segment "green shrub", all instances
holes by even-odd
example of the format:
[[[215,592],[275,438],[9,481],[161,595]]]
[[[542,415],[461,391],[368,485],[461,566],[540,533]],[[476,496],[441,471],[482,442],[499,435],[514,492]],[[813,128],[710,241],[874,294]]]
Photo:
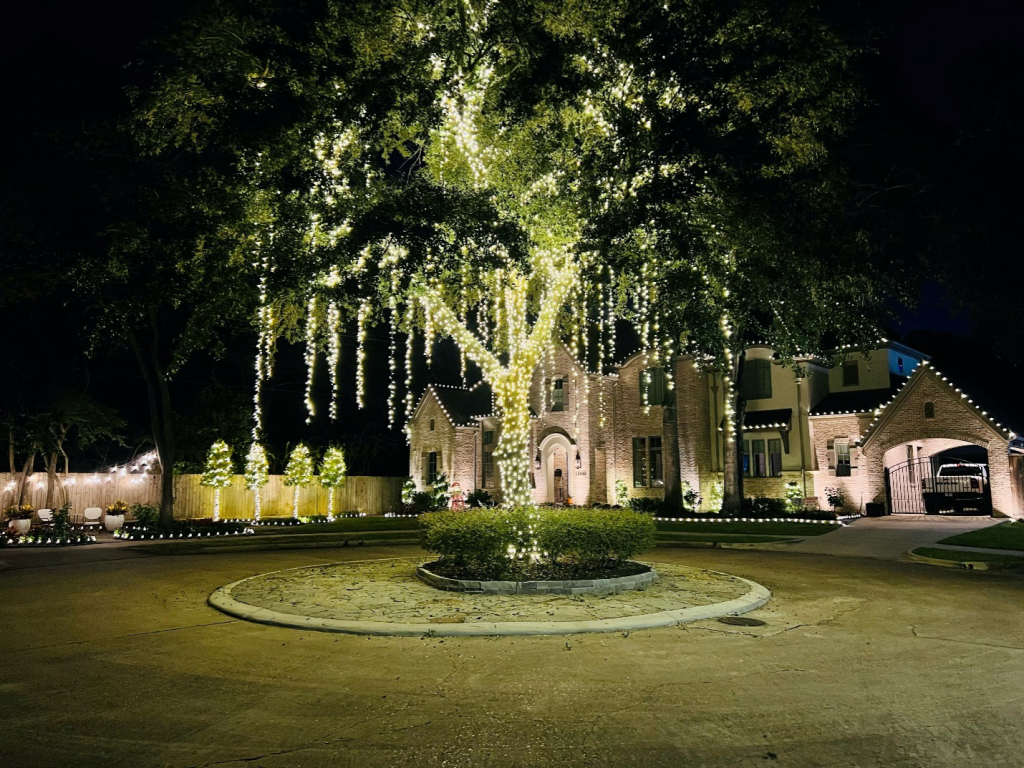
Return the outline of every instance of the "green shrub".
[[[462,512],[433,512],[420,516],[421,540],[423,548],[440,556],[441,560],[459,567],[487,571],[497,577],[508,573],[513,565],[509,550],[524,552],[531,548],[530,525],[539,551],[546,554],[541,560],[551,563],[567,559],[581,565],[595,567],[630,558],[655,546],[656,526],[649,515],[628,510],[601,510],[585,508],[562,508],[541,510],[511,509],[477,510]]]
[[[629,506],[633,511],[651,514],[657,514],[663,510],[664,504],[661,499],[651,498],[636,497],[629,499]]]
[[[773,498],[769,497],[743,498],[742,506],[743,516],[754,517],[781,517],[790,514],[790,505],[787,499]]]
[[[444,511],[425,513],[419,518],[421,539],[423,548],[460,567],[504,570],[508,566],[510,546],[521,550],[528,545],[528,516],[524,510],[502,510]]]
[[[136,522],[143,527],[155,527],[159,518],[159,509],[156,505],[136,503],[131,508],[131,512]]]
[[[466,498],[467,505],[471,508],[493,508],[495,504],[490,493],[483,489],[476,489],[469,494]]]
[[[568,557],[583,565],[596,566],[615,560],[626,560],[655,546],[656,527],[649,514],[628,510],[601,510],[567,508],[543,513],[535,526],[539,547],[553,561]]]

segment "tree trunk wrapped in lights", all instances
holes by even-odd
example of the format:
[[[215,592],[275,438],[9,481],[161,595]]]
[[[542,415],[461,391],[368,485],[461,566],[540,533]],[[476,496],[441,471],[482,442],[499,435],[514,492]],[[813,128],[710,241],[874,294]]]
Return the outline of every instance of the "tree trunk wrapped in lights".
[[[201,478],[201,485],[214,488],[214,499],[213,520],[218,522],[220,513],[220,501],[221,489],[231,486],[233,474],[232,452],[230,448],[224,441],[218,440],[210,447],[205,468]]]

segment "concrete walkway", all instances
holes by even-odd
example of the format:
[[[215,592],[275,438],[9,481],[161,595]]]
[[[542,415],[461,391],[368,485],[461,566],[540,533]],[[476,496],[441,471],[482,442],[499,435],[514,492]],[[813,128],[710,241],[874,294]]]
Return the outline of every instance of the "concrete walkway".
[[[933,545],[940,540],[954,535],[998,524],[1005,520],[975,516],[906,515],[894,515],[878,518],[862,518],[833,532],[819,536],[809,537],[799,543],[787,544],[761,545],[759,549],[850,557],[861,557],[892,560],[899,560],[905,552],[916,547]]]

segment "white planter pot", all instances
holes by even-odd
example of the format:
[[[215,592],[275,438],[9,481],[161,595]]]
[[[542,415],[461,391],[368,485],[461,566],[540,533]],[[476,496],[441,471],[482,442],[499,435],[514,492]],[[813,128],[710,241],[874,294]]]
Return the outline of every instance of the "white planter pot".
[[[18,534],[23,535],[28,534],[31,529],[32,521],[31,519],[15,519],[9,521],[10,527]]]
[[[106,514],[104,518],[104,525],[107,530],[113,532],[123,526],[125,518],[123,514],[117,515]]]

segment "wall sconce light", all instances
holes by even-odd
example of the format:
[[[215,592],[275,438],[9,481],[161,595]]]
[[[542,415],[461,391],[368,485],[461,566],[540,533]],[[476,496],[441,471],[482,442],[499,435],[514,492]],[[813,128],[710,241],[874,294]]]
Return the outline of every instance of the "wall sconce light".
[[[575,457],[575,466],[578,470],[582,468],[582,463],[580,454],[577,449]]]
[[[538,448],[534,461],[534,465],[536,470],[541,470],[542,458],[540,452]]]

